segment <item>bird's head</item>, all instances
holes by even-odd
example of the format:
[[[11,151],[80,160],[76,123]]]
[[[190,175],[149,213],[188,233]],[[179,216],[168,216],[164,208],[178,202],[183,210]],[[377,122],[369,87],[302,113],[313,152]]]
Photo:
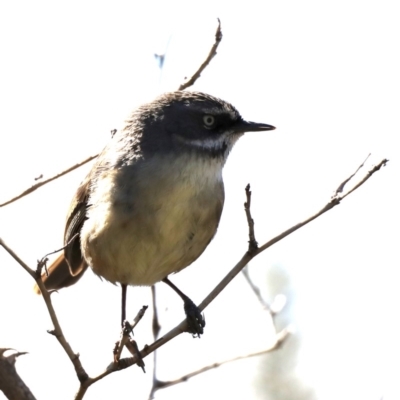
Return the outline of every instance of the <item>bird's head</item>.
[[[141,131],[141,142],[143,151],[170,151],[191,152],[225,159],[238,138],[246,132],[274,130],[273,126],[266,124],[245,121],[236,109],[229,103],[207,94],[196,92],[177,91],[163,94],[152,102],[142,106],[134,113],[135,131]]]

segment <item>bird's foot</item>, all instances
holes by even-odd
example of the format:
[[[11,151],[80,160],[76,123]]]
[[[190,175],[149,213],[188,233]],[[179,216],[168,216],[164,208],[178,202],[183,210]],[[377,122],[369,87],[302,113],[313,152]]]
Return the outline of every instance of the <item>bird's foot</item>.
[[[199,309],[194,303],[193,301],[188,298],[184,299],[184,308],[187,319],[188,325],[188,332],[194,336],[192,337],[200,337],[204,332],[205,323],[205,319],[201,313]]]

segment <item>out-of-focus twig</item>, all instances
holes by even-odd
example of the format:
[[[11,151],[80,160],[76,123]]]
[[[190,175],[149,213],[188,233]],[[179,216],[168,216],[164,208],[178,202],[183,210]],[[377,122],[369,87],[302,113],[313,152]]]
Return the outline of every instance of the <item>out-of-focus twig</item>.
[[[276,340],[274,344],[270,347],[266,349],[260,351],[247,354],[239,356],[233,358],[218,362],[208,365],[190,373],[184,375],[174,380],[166,381],[158,381],[158,385],[157,389],[161,389],[169,387],[187,381],[191,378],[213,369],[215,369],[225,364],[237,361],[254,357],[266,354],[271,352],[277,349],[281,346],[291,333],[289,329],[284,329],[276,334]]]
[[[256,286],[249,275],[248,266],[245,266],[245,268],[243,268],[242,272],[246,280],[259,301],[265,310],[269,311],[272,315],[272,312],[270,306],[265,300],[262,296],[261,293],[260,289]]]

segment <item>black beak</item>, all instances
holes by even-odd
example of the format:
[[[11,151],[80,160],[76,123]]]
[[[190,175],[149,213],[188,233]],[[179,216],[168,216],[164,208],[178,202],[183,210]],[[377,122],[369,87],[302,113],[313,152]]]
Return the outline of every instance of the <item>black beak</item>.
[[[275,128],[274,126],[262,123],[258,123],[245,121],[242,120],[237,122],[234,127],[234,131],[237,133],[252,132],[261,131],[274,130]]]

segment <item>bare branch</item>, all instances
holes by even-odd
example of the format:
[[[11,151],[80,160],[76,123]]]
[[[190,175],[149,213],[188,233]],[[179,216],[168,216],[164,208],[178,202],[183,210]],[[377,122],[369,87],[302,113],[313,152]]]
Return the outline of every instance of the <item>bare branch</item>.
[[[295,225],[274,238],[269,241],[263,245],[257,250],[257,255],[285,237],[294,232],[333,208],[339,204],[341,200],[342,200],[358,188],[368,180],[375,172],[379,171],[381,167],[386,165],[388,161],[387,159],[383,159],[379,164],[375,166],[367,173],[365,177],[361,180],[351,189],[346,193],[342,195],[337,194],[337,195],[332,197],[331,201],[327,204],[319,211],[310,217],[303,221]],[[349,181],[354,175],[353,175],[346,181]]]
[[[0,204],[0,208],[10,204],[18,200],[35,191],[46,184],[59,178],[80,167],[96,158],[98,154],[91,156],[84,160],[51,177],[35,184],[30,187],[19,194],[4,202]],[[193,85],[200,76],[201,74],[211,61],[213,57],[217,54],[217,49],[222,39],[222,33],[220,20],[218,18],[218,25],[215,36],[215,41],[205,61],[201,65],[198,69],[188,81],[184,83],[179,86],[178,90],[183,90]],[[116,131],[115,129],[110,132],[113,137]],[[41,179],[43,175],[42,174],[38,177],[34,179],[37,180]]]
[[[357,173],[364,165],[366,161],[367,161],[371,154],[371,152],[362,163],[351,176],[350,176],[341,183],[337,189],[334,196],[336,196],[343,192],[345,186]]]
[[[211,61],[213,57],[217,54],[217,49],[222,39],[222,35],[221,26],[220,20],[218,18],[218,25],[215,36],[215,41],[206,59],[201,65],[199,68],[188,81],[184,83],[179,86],[178,90],[184,90],[193,85],[200,76],[201,74]]]
[[[380,163],[375,166],[369,171],[368,172],[365,177],[361,180],[351,189],[340,198],[343,199],[357,189],[367,181],[375,172],[379,171],[382,167],[386,166],[386,164],[390,161],[387,159],[383,159]]]
[[[35,280],[41,292],[50,316],[54,327],[54,329],[48,332],[56,337],[73,364],[78,378],[81,382],[88,378],[88,376],[81,363],[79,359],[79,354],[75,354],[72,349],[70,345],[67,341],[64,335],[53,307],[51,299],[50,294],[45,287],[39,274],[38,274],[19,258],[17,254],[9,247],[8,247],[0,237],[0,246],[2,246]]]
[[[12,258],[14,258],[17,262],[19,264],[30,274],[33,279],[36,279],[36,275],[34,271],[25,263],[19,257],[11,248],[6,245],[2,238],[0,238],[0,246],[1,246],[10,254]]]
[[[96,158],[98,154],[91,156],[84,160],[49,178],[35,184],[18,195],[2,203],[0,203],[0,207],[3,207],[16,201],[35,191],[39,188],[47,184],[48,183],[57,179],[64,175],[65,175],[80,167]]]
[[[258,248],[258,244],[255,238],[254,223],[254,221],[251,215],[251,195],[252,193],[250,189],[250,184],[248,184],[245,189],[246,195],[246,201],[244,204],[245,211],[249,229],[249,251],[253,251],[257,249]]]

